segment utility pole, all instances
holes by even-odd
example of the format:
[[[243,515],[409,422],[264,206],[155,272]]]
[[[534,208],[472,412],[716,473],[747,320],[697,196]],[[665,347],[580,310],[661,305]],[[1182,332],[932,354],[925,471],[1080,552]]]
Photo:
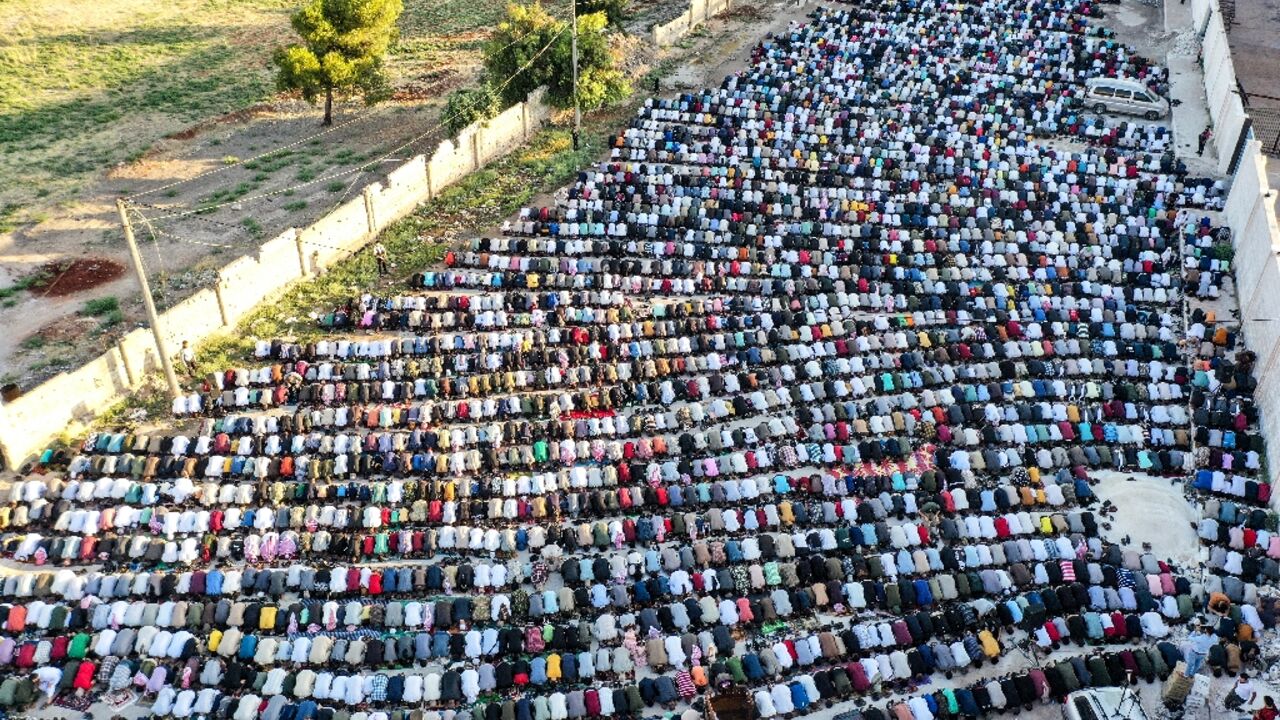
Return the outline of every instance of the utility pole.
[[[176,399],[183,396],[159,326],[158,318],[143,264],[136,242],[124,200],[117,198],[116,203],[136,276],[141,287],[143,302],[153,334],[158,354],[166,377],[171,399]]]
[[[578,87],[579,70],[577,0],[573,0],[572,9],[572,60],[574,107],[574,124],[572,133],[573,147],[574,151],[579,150],[581,117]]]

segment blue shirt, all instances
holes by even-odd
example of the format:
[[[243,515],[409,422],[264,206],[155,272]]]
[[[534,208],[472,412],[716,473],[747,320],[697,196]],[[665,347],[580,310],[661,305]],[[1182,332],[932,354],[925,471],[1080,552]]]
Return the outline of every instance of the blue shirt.
[[[1216,639],[1211,635],[1198,632],[1193,632],[1189,639],[1189,642],[1192,652],[1201,655],[1207,655],[1209,651],[1216,642]]]

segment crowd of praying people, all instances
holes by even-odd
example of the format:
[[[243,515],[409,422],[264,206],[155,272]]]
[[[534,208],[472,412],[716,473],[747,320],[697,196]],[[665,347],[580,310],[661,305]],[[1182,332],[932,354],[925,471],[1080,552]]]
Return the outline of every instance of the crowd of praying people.
[[[1082,688],[1165,678],[1177,668],[1237,673],[1278,618],[1258,589],[1280,579],[1280,541],[1268,503],[1250,359],[1210,313],[1181,311],[1187,298],[1216,298],[1231,266],[1213,255],[1224,184],[1188,174],[1164,125],[1094,116],[1080,104],[1085,79],[1126,76],[1167,92],[1169,72],[1130,51],[1097,22],[1089,0],[873,1],[821,8],[754,48],[749,66],[714,88],[645,101],[598,165],[583,169],[553,206],[526,208],[495,236],[464,241],[396,294],[362,293],[321,315],[322,340],[261,339],[244,363],[202,377],[172,406],[180,424],[166,432],[95,432],[69,449],[48,451],[0,509],[0,552],[35,569],[0,580],[0,708],[136,691],[155,717],[288,720],[559,720],[649,716],[703,706],[708,693],[744,688],[761,718],[786,718],[856,699],[866,720],[930,720],[1026,709]],[[1106,537],[1092,485],[1102,470],[1187,480],[1204,513],[1196,534],[1212,548],[1207,576]],[[996,677],[981,671],[1014,651],[1050,655],[1067,646],[1077,653]],[[1196,626],[1190,645],[1172,640],[1182,624]]]

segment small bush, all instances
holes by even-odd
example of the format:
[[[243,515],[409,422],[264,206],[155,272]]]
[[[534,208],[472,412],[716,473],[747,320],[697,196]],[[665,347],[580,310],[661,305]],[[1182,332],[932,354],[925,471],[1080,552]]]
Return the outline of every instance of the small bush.
[[[46,341],[44,337],[37,335],[33,335],[22,341],[20,345],[23,349],[30,350],[35,350],[45,347]]]
[[[92,299],[85,302],[80,312],[83,315],[94,317],[106,315],[110,313],[119,311],[119,302],[117,298],[112,296],[102,298]]]
[[[109,328],[121,323],[123,320],[123,316],[121,311],[117,309],[107,313],[100,319],[100,327],[104,329]]]
[[[250,236],[256,239],[263,237],[264,233],[263,229],[256,219],[248,217],[242,220],[241,224],[246,229]]]
[[[455,136],[472,123],[493,118],[502,111],[501,99],[490,83],[482,80],[478,87],[457,89],[448,96],[444,113],[446,126],[450,134]]]
[[[333,193],[341,192],[345,189],[346,185],[340,181],[334,181],[329,183],[326,187],[328,192]]]
[[[285,204],[282,208],[288,211],[293,212],[302,210],[306,208],[308,204],[305,200],[300,200]]]
[[[627,7],[629,0],[579,0],[576,4],[576,10],[579,17],[599,12],[605,14],[608,26],[619,26],[625,18]]]

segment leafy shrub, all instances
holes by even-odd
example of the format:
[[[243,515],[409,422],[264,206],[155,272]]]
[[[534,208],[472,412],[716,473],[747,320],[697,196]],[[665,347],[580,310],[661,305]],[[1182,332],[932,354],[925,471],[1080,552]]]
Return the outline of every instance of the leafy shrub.
[[[446,126],[450,134],[455,136],[472,123],[493,118],[502,111],[502,100],[491,84],[483,80],[475,87],[457,89],[448,96],[444,112]]]
[[[629,0],[578,0],[576,4],[578,17],[596,13],[604,13],[608,26],[619,26],[625,18],[626,11]]]
[[[80,312],[83,315],[95,317],[106,315],[110,313],[119,311],[119,303],[117,298],[113,296],[94,299],[86,301]]]

